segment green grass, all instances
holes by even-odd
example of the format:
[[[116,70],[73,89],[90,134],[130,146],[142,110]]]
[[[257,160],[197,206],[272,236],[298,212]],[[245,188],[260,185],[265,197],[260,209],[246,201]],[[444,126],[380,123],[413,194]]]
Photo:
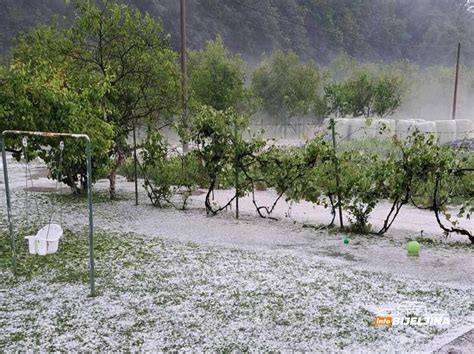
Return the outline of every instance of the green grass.
[[[83,204],[86,205],[88,198],[87,193],[75,195],[77,194],[67,193],[60,194],[48,193],[44,195],[53,203],[61,203],[65,205]],[[94,191],[92,195],[92,199],[94,204],[110,203],[111,201],[108,191]],[[129,199],[126,195],[116,194],[114,201],[123,201]]]
[[[28,255],[24,235],[36,231],[22,229],[17,235],[19,253],[18,264],[19,278],[3,277],[0,287],[6,290],[4,313],[9,323],[0,339],[0,346],[8,351],[59,351],[76,350],[96,351],[147,350],[143,345],[148,337],[157,339],[157,350],[246,351],[250,348],[268,351],[289,348],[301,351],[309,350],[306,343],[322,343],[321,351],[349,348],[354,341],[365,344],[390,342],[391,348],[398,339],[411,340],[412,334],[382,332],[369,326],[374,314],[359,304],[399,302],[406,299],[435,302],[436,307],[460,310],[463,317],[473,302],[466,303],[467,290],[456,292],[451,288],[430,285],[425,281],[409,280],[378,272],[339,267],[316,260],[311,256],[249,251],[224,247],[205,247],[190,243],[174,242],[132,234],[109,233],[97,230],[95,246],[98,297],[87,298],[88,266],[87,229],[74,231],[66,230],[57,254],[45,256]],[[0,275],[7,274],[10,263],[10,252],[7,234],[0,231]],[[50,299],[55,299],[53,309],[49,312],[47,334],[42,319],[50,307]],[[261,331],[269,331],[268,336],[261,337]]]
[[[17,262],[17,279],[22,278],[29,279],[51,273],[55,275],[50,279],[54,282],[67,283],[87,283],[89,280],[89,257],[88,232],[86,228],[84,231],[75,233],[69,230],[64,230],[64,235],[59,244],[59,251],[54,254],[49,254],[45,256],[33,255],[29,254],[27,243],[23,236],[35,234],[35,229],[21,229],[15,234],[16,238]],[[124,249],[128,246],[126,240],[117,238],[112,235],[101,233],[95,233],[94,243],[95,259],[99,263],[102,259],[111,257],[118,258],[124,253]],[[12,264],[9,236],[5,231],[0,234],[2,241],[0,245],[0,270],[6,270],[11,268]],[[98,276],[107,271],[104,269],[97,274]]]
[[[383,157],[396,150],[390,141],[384,141],[377,139],[366,139],[364,140],[345,140],[338,144],[337,149],[342,152],[351,151],[364,151],[368,153],[375,153],[379,156]]]

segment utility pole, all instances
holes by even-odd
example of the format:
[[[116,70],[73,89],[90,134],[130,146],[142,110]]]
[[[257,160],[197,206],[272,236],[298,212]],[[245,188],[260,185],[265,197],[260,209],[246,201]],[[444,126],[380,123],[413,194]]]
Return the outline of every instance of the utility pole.
[[[460,60],[460,53],[461,43],[458,43],[457,49],[457,53],[456,70],[455,77],[454,96],[453,103],[452,120],[455,120],[456,118],[457,95],[458,87],[459,66]]]
[[[186,0],[180,0],[180,9],[181,31],[181,76],[182,110],[182,127],[184,130],[185,137],[183,141],[183,153],[187,153],[189,148],[187,139],[188,127],[188,103],[187,80],[187,60],[186,56],[187,52],[186,37]]]

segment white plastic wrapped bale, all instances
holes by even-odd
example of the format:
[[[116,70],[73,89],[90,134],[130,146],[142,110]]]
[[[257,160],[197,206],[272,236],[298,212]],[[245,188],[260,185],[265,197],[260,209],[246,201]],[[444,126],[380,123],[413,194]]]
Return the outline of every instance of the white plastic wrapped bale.
[[[316,125],[311,121],[305,120],[301,122],[302,126],[300,126],[301,130],[301,132],[299,138],[304,141],[313,139],[322,129],[322,127]]]
[[[391,138],[396,132],[396,121],[392,119],[375,119],[372,123],[372,128],[374,133],[374,137],[380,140],[386,140]]]
[[[348,140],[364,140],[370,138],[374,138],[375,134],[375,131],[365,118],[353,118],[348,120]]]
[[[343,139],[347,139],[349,135],[349,123],[350,119],[344,118],[338,118],[336,119],[335,120],[335,125],[336,139],[339,141]]]
[[[468,139],[474,134],[473,129],[473,121],[471,120],[455,120],[456,124],[456,140],[459,140]]]
[[[323,133],[326,140],[330,138],[330,129],[329,131],[330,123],[330,118],[325,118],[323,121],[322,125],[319,128],[319,133]]]
[[[407,139],[409,135],[411,135],[416,128],[416,120],[397,120],[396,123],[396,136],[402,141]]]
[[[339,141],[348,137],[348,133],[349,125],[347,121],[350,119],[342,118],[336,118],[334,119],[335,123],[335,126],[336,140]],[[330,127],[330,118],[326,118],[323,122],[322,128],[321,128],[324,133],[325,137],[328,139],[332,139]]]
[[[416,124],[416,130],[425,135],[425,136],[434,135],[436,139],[437,135],[437,127],[435,122],[421,121],[417,121]]]
[[[323,134],[325,139],[328,140],[331,138],[331,131],[329,130],[329,126],[330,118],[326,118],[323,120],[323,124],[319,127],[319,133],[321,133]]]
[[[443,144],[451,142],[455,140],[456,140],[456,122],[453,120],[441,120],[435,122],[436,124],[438,134],[439,142],[439,143]]]

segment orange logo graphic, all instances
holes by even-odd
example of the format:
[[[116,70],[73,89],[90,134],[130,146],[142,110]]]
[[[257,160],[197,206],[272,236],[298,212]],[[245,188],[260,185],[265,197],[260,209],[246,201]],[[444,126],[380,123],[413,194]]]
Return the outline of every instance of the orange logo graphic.
[[[383,326],[390,327],[392,326],[393,318],[392,316],[388,315],[378,315],[372,323],[372,326],[379,327]]]

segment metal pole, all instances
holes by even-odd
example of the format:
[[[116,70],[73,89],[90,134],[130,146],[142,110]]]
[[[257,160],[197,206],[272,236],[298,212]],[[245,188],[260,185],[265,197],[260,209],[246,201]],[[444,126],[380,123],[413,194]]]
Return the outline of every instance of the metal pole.
[[[238,165],[239,161],[238,150],[238,126],[237,117],[234,122],[234,126],[235,152],[235,183],[236,203],[236,219],[239,219],[239,182]]]
[[[184,134],[187,134],[188,126],[187,118],[188,114],[188,103],[187,80],[187,57],[186,20],[186,0],[180,0],[180,11],[181,33],[181,79],[182,101],[182,121],[183,129],[185,130]],[[183,142],[183,153],[187,153],[189,148],[187,140],[187,136]]]
[[[90,268],[90,280],[91,296],[95,296],[94,246],[93,219],[92,196],[92,175],[91,142],[89,136],[84,134],[57,133],[47,132],[12,130],[4,130],[0,139],[2,150],[2,157],[4,168],[5,185],[7,201],[7,212],[12,248],[12,262],[13,272],[16,276],[16,253],[15,240],[13,237],[13,228],[11,220],[11,201],[8,180],[8,174],[7,170],[5,146],[4,138],[6,134],[38,136],[45,137],[68,137],[78,139],[86,139],[87,169],[88,200],[89,218],[89,246]]]
[[[5,191],[6,195],[7,209],[7,219],[10,237],[11,248],[12,268],[13,275],[16,276],[17,272],[16,261],[16,247],[15,236],[13,230],[12,218],[11,213],[11,199],[9,187],[8,170],[6,155],[5,144],[5,134],[4,132],[0,138],[2,151],[2,157],[4,176]]]
[[[86,143],[87,165],[87,174],[88,196],[89,222],[89,252],[90,274],[90,284],[91,296],[95,296],[95,276],[94,253],[94,240],[93,217],[92,194],[92,174],[91,151],[91,145],[90,138],[86,136]]]
[[[137,155],[136,136],[136,126],[135,121],[134,119],[133,128],[133,135],[134,155],[134,172],[135,192],[135,203],[138,207],[138,180],[137,161]]]
[[[335,127],[335,123],[334,118],[331,118],[330,122],[331,126],[332,136],[332,140],[334,152],[334,159],[335,157],[334,163],[336,178],[336,183],[338,202],[339,215],[340,227],[343,228],[343,218],[342,213],[341,198],[340,189],[339,191],[340,186],[339,165],[336,154],[336,148]]]
[[[23,147],[25,162],[26,167],[25,170],[25,201],[26,221],[26,225],[28,228],[29,224],[29,211],[28,204],[29,206],[28,199],[28,168],[29,170],[28,164],[28,160],[27,147],[28,143],[26,137],[23,137],[22,143]]]
[[[454,96],[453,103],[452,120],[455,120],[456,118],[457,95],[458,87],[459,66],[460,60],[460,53],[461,43],[458,43],[457,52],[456,68],[455,77]]]

